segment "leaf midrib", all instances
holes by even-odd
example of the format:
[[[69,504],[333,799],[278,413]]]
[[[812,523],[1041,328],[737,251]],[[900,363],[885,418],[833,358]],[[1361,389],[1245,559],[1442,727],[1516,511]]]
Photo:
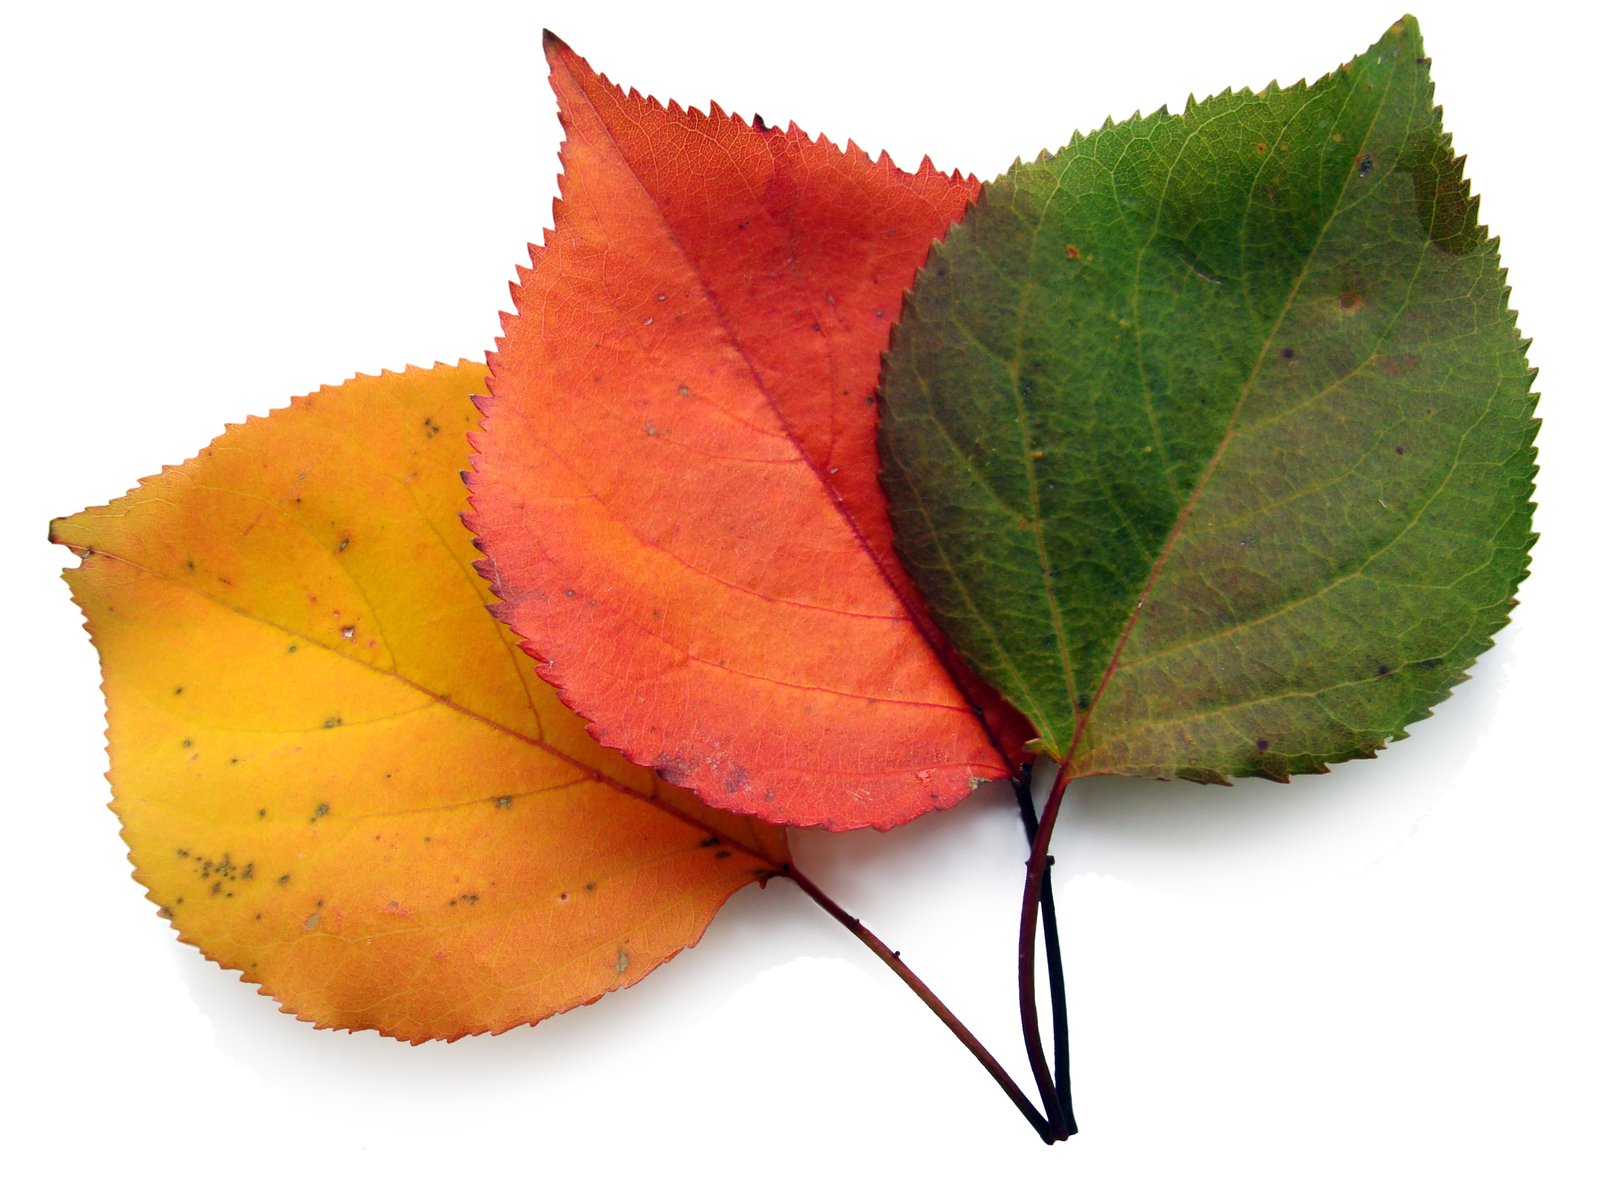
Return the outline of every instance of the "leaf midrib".
[[[813,459],[775,399],[730,320],[719,297],[680,238],[663,208],[641,178],[631,159],[612,133],[586,84],[563,61],[561,69],[582,94],[617,155],[659,219],[664,232],[700,286],[719,323],[743,363],[768,409],[811,471],[824,497],[843,521],[847,529],[936,660],[952,688],[969,703],[968,716],[974,721],[1002,764],[1009,763],[998,739],[986,722],[976,717],[969,709],[981,706],[978,698],[969,692],[957,673],[951,670],[943,648],[949,644],[941,639],[929,613],[907,596],[830,483],[821,465]],[[831,338],[828,357],[833,358]]]
[[[1078,716],[1071,741],[1061,759],[1061,770],[1070,775],[1074,768],[1073,757],[1120,662],[1120,658],[1171,553],[1181,537],[1188,521],[1235,437],[1237,422],[1256,384],[1270,348],[1299,295],[1329,229],[1344,211],[1341,202],[1362,156],[1358,149],[1345,173],[1337,201],[1329,209],[1269,331],[1263,336],[1258,356],[1243,384],[1222,436],[1158,552],[1139,595],[1127,617],[1090,702]],[[1397,73],[1389,70],[1382,95],[1373,106],[1372,116],[1358,146],[1363,150],[1388,102]],[[1193,138],[1191,133],[1168,166],[1168,179]],[[1152,229],[1158,229],[1162,210],[1159,206],[1152,218]],[[1293,117],[1284,120],[1281,128],[1287,128]]]
[[[289,637],[299,638],[340,659],[407,686],[439,705],[542,752],[588,775],[600,777],[616,791],[650,805],[683,823],[718,838],[741,852],[781,873],[787,865],[706,822],[698,821],[667,803],[660,797],[643,792],[603,771],[569,755],[547,741],[527,734],[466,706],[395,670],[388,670],[345,653],[338,647],[325,644],[320,639],[229,602],[187,580],[172,576],[142,563],[105,550],[92,549],[92,555],[125,565],[180,590],[190,592],[243,619],[257,623]],[[488,607],[480,606],[487,615]]]

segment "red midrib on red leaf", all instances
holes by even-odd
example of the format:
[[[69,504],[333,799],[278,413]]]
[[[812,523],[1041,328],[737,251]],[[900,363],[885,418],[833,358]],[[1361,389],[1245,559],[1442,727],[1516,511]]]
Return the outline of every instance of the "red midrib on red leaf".
[[[553,233],[513,293],[519,315],[506,319],[474,481],[475,523],[513,626],[599,737],[719,805],[793,823],[886,826],[962,798],[974,778],[1004,773],[1005,764],[941,653],[943,647],[889,547],[886,507],[879,491],[871,389],[905,286],[975,185],[924,170],[914,177],[795,132],[758,131],[714,108],[708,116],[621,94],[557,42],[550,55],[568,137],[566,190]],[[800,454],[788,464],[764,453],[770,440]],[[875,230],[893,230],[882,253],[870,254]],[[866,486],[874,503],[863,509],[845,496]],[[900,613],[913,622],[898,634],[881,619]],[[872,616],[870,633],[834,619]],[[805,624],[769,604],[805,608]],[[781,699],[772,683],[807,695]],[[869,781],[840,790],[840,776]]]

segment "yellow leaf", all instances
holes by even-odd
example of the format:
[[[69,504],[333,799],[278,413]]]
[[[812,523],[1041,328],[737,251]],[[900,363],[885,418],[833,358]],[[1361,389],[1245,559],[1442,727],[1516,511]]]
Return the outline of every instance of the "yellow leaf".
[[[115,802],[139,880],[184,939],[317,1025],[371,1029],[412,1041],[507,1029],[587,1002],[638,979],[700,937],[716,910],[737,888],[781,870],[788,858],[781,829],[714,810],[594,742],[495,618],[459,515],[467,500],[459,474],[485,370],[465,363],[358,378],[231,429],[189,463],[167,470],[111,505],[53,523],[51,537],[85,556],[67,576],[103,662]]]

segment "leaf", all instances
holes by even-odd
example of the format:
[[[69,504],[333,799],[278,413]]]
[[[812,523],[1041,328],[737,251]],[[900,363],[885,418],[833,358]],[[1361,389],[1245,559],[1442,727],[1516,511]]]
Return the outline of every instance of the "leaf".
[[[874,441],[879,360],[913,272],[976,189],[972,179],[937,174],[926,160],[915,175],[800,133],[624,94],[553,36],[545,43],[567,137],[555,227],[512,292],[518,314],[505,318],[471,481],[475,529],[505,618],[595,736],[721,807],[798,825],[887,827],[958,800],[1008,767],[974,711],[993,696],[951,658],[893,554]],[[1023,724],[996,702],[987,714],[1001,743],[1020,748]]]
[[[1374,752],[1443,699],[1506,619],[1531,546],[1532,382],[1497,258],[1436,110],[1419,32],[1408,17],[1368,52],[1314,85],[1231,94],[1104,128],[995,181],[921,274],[886,368],[885,476],[902,552],[936,615],[971,662],[1035,723],[1042,748],[1078,774],[1283,777]]]
[[[570,1008],[636,981],[698,938],[728,895],[787,862],[783,831],[711,810],[591,741],[492,615],[458,515],[466,495],[458,469],[484,368],[466,363],[353,380],[231,429],[185,466],[170,468],[111,505],[54,522],[50,536],[84,556],[67,576],[103,662],[115,804],[139,879],[184,939],[319,1026],[368,1028],[413,1041],[504,1029]]]

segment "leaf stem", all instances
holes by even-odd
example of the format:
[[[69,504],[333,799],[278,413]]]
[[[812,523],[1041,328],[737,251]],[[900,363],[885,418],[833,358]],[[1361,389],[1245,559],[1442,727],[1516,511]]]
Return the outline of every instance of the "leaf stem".
[[[1051,1125],[997,1060],[929,987],[901,960],[900,956],[855,917],[844,910],[813,881],[791,864],[780,873],[794,882],[820,907],[860,941],[898,976],[949,1029],[988,1072],[1047,1145],[1057,1140]]]
[[[1063,1137],[1078,1133],[1071,1098],[1069,1031],[1062,956],[1051,874],[1055,859],[1047,854],[1041,885],[1041,908],[1052,1016],[1052,1038],[1055,1092],[1064,1127]],[[1012,781],[1030,850],[1038,834],[1039,822],[1032,795],[1032,763],[1026,763]]]
[[[1060,1084],[1052,1080],[1051,1069],[1043,1048],[1038,1015],[1035,970],[1036,947],[1041,899],[1048,885],[1049,843],[1070,774],[1064,765],[1059,767],[1033,836],[1024,889],[1018,955],[1019,999],[1024,1038],[1030,1063],[1054,1136],[1061,1141],[1078,1132],[1071,1104],[1065,1035],[1064,984],[1060,985],[1061,1005],[1061,1028],[1056,1045],[1056,1069]],[[1056,967],[1052,969],[1051,990],[1053,1005],[1057,997]]]

